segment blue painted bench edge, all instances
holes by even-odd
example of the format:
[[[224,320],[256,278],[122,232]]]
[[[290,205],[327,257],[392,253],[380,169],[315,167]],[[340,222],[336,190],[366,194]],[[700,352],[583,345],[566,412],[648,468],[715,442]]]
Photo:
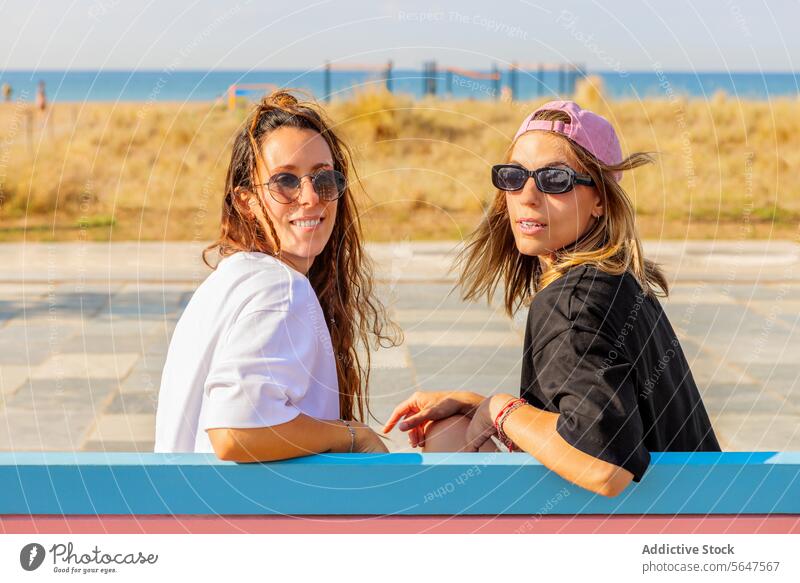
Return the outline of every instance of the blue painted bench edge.
[[[424,454],[410,453],[380,454],[327,454],[261,464],[240,464],[220,461],[212,454],[99,453],[91,452],[4,452],[0,454],[0,515],[465,515],[470,515],[693,514],[800,514],[800,452],[655,453],[644,479],[613,499],[596,496],[560,478],[525,453]]]

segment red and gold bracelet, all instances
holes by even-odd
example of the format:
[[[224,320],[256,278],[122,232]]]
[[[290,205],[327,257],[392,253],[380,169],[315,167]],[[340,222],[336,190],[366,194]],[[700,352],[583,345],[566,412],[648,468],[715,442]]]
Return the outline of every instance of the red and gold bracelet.
[[[520,407],[527,404],[526,400],[522,398],[518,398],[510,401],[502,408],[495,418],[494,425],[498,438],[510,451],[514,451],[515,446],[513,442],[505,433],[503,429],[503,425],[507,417],[511,412]]]

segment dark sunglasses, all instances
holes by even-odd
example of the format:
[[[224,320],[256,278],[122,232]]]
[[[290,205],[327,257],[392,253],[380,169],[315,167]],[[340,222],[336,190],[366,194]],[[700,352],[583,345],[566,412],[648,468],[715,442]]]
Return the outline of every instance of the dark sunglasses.
[[[492,183],[498,189],[504,191],[516,191],[522,189],[528,178],[532,177],[537,187],[541,192],[549,194],[561,194],[573,190],[575,184],[591,186],[595,183],[590,176],[576,173],[571,167],[545,167],[534,170],[529,170],[521,166],[512,164],[501,164],[492,167]]]
[[[346,177],[339,171],[328,169],[323,169],[313,173],[301,176],[286,172],[279,173],[272,176],[266,184],[272,198],[278,203],[289,204],[295,201],[299,196],[302,178],[309,176],[314,190],[322,201],[333,201],[341,197],[346,189]]]

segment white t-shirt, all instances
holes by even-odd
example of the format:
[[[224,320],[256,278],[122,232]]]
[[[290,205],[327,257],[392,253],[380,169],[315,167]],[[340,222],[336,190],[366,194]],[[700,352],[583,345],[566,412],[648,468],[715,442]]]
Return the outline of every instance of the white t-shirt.
[[[177,324],[170,344],[161,382],[156,418],[155,452],[214,452],[205,429],[214,428],[252,428],[272,426],[290,421],[302,413],[318,419],[337,419],[339,415],[339,395],[334,353],[324,315],[312,286],[306,277],[272,256],[256,252],[238,252],[222,259],[218,266],[196,290]]]

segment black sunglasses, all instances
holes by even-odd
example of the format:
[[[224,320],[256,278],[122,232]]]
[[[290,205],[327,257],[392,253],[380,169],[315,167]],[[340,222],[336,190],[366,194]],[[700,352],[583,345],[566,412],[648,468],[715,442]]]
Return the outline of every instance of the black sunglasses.
[[[290,204],[299,198],[302,177],[310,177],[314,190],[322,201],[333,201],[341,197],[346,189],[346,178],[341,172],[330,169],[323,169],[310,174],[299,176],[288,172],[284,172],[273,175],[265,185],[276,202],[284,204]]]
[[[516,191],[522,189],[528,178],[532,177],[537,187],[541,192],[549,194],[561,194],[573,190],[575,184],[591,186],[595,183],[590,176],[576,173],[571,167],[545,167],[534,170],[529,170],[521,166],[513,164],[501,164],[492,167],[492,183],[498,189],[504,191]]]

